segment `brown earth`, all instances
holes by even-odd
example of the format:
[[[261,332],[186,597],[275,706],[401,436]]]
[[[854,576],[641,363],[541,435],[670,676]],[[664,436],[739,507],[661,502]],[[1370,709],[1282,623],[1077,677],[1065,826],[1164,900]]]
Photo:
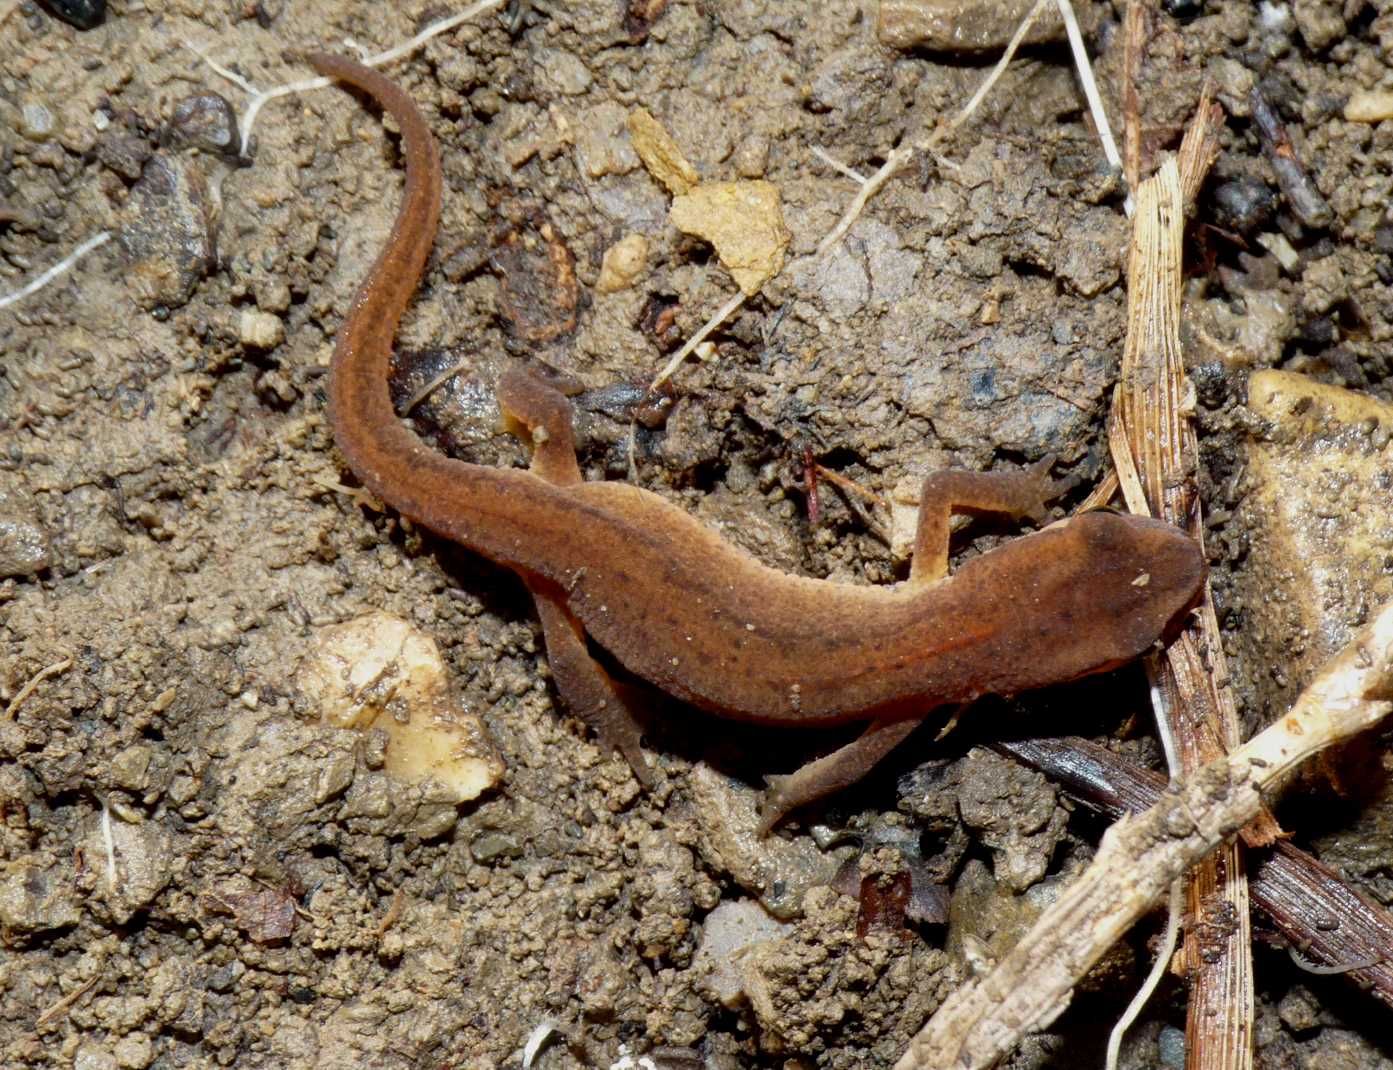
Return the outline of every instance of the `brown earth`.
[[[0,289],[18,285],[98,231],[118,236],[69,275],[0,315],[0,707],[43,667],[59,664],[0,725],[0,1046],[6,1067],[516,1067],[534,1029],[556,1027],[534,1065],[605,1067],[647,1054],[661,1067],[886,1067],[971,961],[1001,951],[1100,834],[1040,778],[971,745],[1001,731],[1086,731],[1152,763],[1143,677],[1135,669],[1019,701],[983,703],[942,743],[921,733],[867,783],[759,844],[740,832],[760,778],[830,744],[804,733],[752,732],[672,709],[650,737],[663,784],[650,794],[553,704],[537,622],[516,579],[357,500],[324,420],[324,372],[345,305],[386,234],[400,183],[395,137],[362,100],[332,88],[269,102],[242,165],[227,150],[227,113],[247,100],[186,45],[265,87],[308,76],[293,50],[395,44],[451,10],[442,4],[113,2],[103,25],[80,32],[32,3],[0,3]],[[668,194],[638,163],[623,122],[640,105],[664,125],[704,179],[767,179],[780,189],[791,240],[786,268],[718,334],[716,357],[681,368],[666,421],[635,431],[636,478],[779,568],[869,583],[896,579],[882,515],[824,483],[810,523],[802,456],[881,493],[936,466],[988,467],[1053,453],[1088,485],[1104,468],[1103,421],[1122,346],[1126,222],[1063,49],[1046,43],[1016,63],[972,124],[888,183],[829,259],[810,256],[855,192],[813,149],[865,172],[968,98],[994,58],[891,51],[877,41],[874,2],[533,0],[515,31],[494,11],[388,67],[419,103],[443,148],[446,202],[437,249],[399,340],[404,379],[417,384],[458,361],[466,370],[418,410],[421,426],[462,457],[516,464],[521,449],[496,433],[487,383],[505,359],[540,358],[582,380],[578,427],[588,478],[628,478],[635,389],[736,287],[712,252],[668,223]],[[1222,156],[1199,206],[1187,300],[1187,352],[1197,384],[1217,593],[1250,722],[1272,716],[1275,651],[1240,642],[1264,578],[1244,573],[1243,397],[1249,369],[1281,366],[1390,399],[1393,125],[1343,121],[1349,94],[1388,85],[1393,16],[1361,1],[1209,2],[1188,22],[1158,12],[1140,83],[1148,153],[1173,146],[1208,74],[1230,114]],[[389,781],[371,738],[316,722],[295,681],[323,628],[377,608],[402,617],[440,644],[462,705],[482,717],[508,767],[502,786],[443,820],[420,790]],[[1388,1011],[1335,978],[1304,975],[1264,945],[1257,952],[1260,1067],[1391,1067]],[[1148,925],[1097,968],[1070,1012],[1010,1064],[1060,1067],[1100,1057],[1101,1037],[1146,968]],[[1368,895],[1393,903],[1393,800],[1381,781],[1365,807],[1332,803],[1299,823]],[[786,924],[738,964],[748,1000],[726,1008],[698,946],[713,908],[758,898]],[[1250,121],[1247,92],[1259,81],[1333,212],[1327,226],[1301,226],[1281,196]],[[903,872],[955,888],[952,928],[884,917],[831,885],[906,891]],[[1136,1029],[1124,1066],[1170,1066],[1185,993],[1172,983]],[[1121,1],[1093,6],[1091,43],[1105,99],[1121,101]],[[638,234],[648,253],[627,287],[597,286],[605,251]],[[1256,238],[1284,232],[1296,259],[1283,268]],[[964,553],[1011,534],[988,524]]]

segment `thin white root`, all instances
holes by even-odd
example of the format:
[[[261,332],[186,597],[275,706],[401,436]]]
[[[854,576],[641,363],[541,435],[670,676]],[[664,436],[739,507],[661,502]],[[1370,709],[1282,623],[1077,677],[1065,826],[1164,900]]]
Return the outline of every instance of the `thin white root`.
[[[1122,160],[1111,131],[1109,122],[1096,83],[1077,20],[1070,0],[1057,0],[1057,4],[1066,32],[1080,80],[1106,158],[1110,166],[1120,174],[1123,169]],[[1125,214],[1130,218],[1134,210],[1134,201],[1129,190],[1124,201]]]
[[[0,309],[30,296],[71,269],[77,262],[112,238],[112,232],[104,231],[87,239],[66,257],[17,290],[0,296]]]
[[[107,803],[103,798],[102,803],[102,815],[100,824],[106,856],[106,875],[108,895],[115,895],[117,876],[117,870],[114,839],[110,809]]]
[[[1017,29],[998,62],[968,102],[947,125],[936,129],[919,141],[898,146],[889,153],[885,162],[875,173],[867,177],[837,161],[819,147],[812,152],[830,167],[859,184],[858,192],[836,225],[819,243],[815,256],[822,257],[842,238],[859,217],[872,196],[919,151],[929,151],[940,140],[970,117],[1003,74],[1025,37],[1050,0],[1038,0]],[[674,356],[653,381],[649,389],[657,387],[669,378],[689,353],[744,302],[743,292],[722,307]]]
[[[1160,945],[1153,960],[1152,966],[1144,982],[1114,1026],[1110,1034],[1106,1052],[1105,1070],[1116,1070],[1123,1038],[1158,987],[1170,964],[1180,936],[1181,906],[1184,896],[1183,882],[1177,879],[1171,886],[1168,895],[1167,925]]]
[[[540,1022],[530,1033],[523,1050],[522,1065],[523,1070],[530,1070],[539,1052],[546,1042],[554,1035],[562,1033],[557,1022],[548,1018]]]
[[[822,256],[841,239],[855,222],[872,196],[919,151],[927,151],[970,117],[1003,74],[1027,34],[1050,0],[1038,0],[1019,26],[994,68],[967,103],[949,123],[935,129],[919,140],[899,146],[889,153],[885,162],[872,176],[861,180],[861,188],[832,231],[818,244],[817,255]]]
[[[333,80],[325,77],[315,77],[280,85],[264,91],[259,91],[245,79],[214,61],[199,48],[188,42],[183,43],[217,73],[253,96],[239,121],[239,153],[246,157],[253,126],[261,108],[272,99],[325,87],[333,84]],[[502,7],[508,0],[477,0],[465,10],[431,24],[410,39],[375,55],[364,56],[360,62],[370,67],[381,66],[414,51],[431,39],[485,12]],[[358,48],[350,42],[350,47]]]
[[[811,149],[812,154],[830,168],[857,183],[864,185],[867,180],[865,176],[842,163],[833,157],[825,150],[817,145]]]

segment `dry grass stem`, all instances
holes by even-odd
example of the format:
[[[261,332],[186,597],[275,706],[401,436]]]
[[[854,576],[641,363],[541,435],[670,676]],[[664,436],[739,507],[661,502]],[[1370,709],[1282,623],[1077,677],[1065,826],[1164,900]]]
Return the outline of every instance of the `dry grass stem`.
[[[42,1026],[64,1014],[95,986],[102,976],[100,965],[93,976],[72,992],[44,1011],[38,1016],[35,1022],[36,1026]]]
[[[1361,896],[1315,858],[1284,840],[1253,851],[1257,865],[1250,867],[1250,893],[1253,901],[1304,962],[1323,962],[1322,970],[1336,968],[1387,1006],[1393,1007],[1393,913]],[[1155,806],[1167,785],[1165,776],[1134,765],[1091,740],[1064,737],[1029,740],[998,741],[991,747],[1042,772],[1085,805],[1114,820]]]
[[[1146,812],[1122,819],[1106,832],[1094,859],[993,972],[956,990],[914,1039],[895,1070],[983,1069],[996,1063],[1024,1034],[1047,1027],[1068,1006],[1073,986],[1109,947],[1164,894],[1170,883],[1240,829],[1262,809],[1262,790],[1280,782],[1293,768],[1322,749],[1376,725],[1393,707],[1384,696],[1393,693],[1393,606],[1386,604],[1344,649],[1331,660],[1284,717],[1245,744],[1201,767]]]
[[[22,703],[30,697],[44,680],[61,673],[70,668],[74,662],[71,658],[64,658],[37,671],[21,688],[7,706],[4,716],[4,720],[12,720]]]
[[[1129,0],[1124,21],[1124,68],[1123,81],[1124,147],[1123,174],[1129,190],[1135,190],[1140,182],[1141,168],[1141,110],[1137,85],[1139,78],[1141,56],[1145,45],[1149,11],[1144,0]]]
[[[1128,331],[1110,428],[1110,447],[1129,509],[1133,512],[1158,516],[1184,528],[1202,543],[1203,527],[1194,480],[1198,444],[1188,418],[1193,392],[1185,374],[1179,336],[1182,244],[1187,191],[1197,190],[1214,157],[1219,114],[1205,92],[1185,139],[1179,161],[1170,160],[1141,189],[1129,265]],[[1251,1066],[1253,993],[1249,899],[1241,846],[1235,842],[1198,866],[1188,881],[1188,914],[1197,920],[1187,930],[1186,961],[1191,978],[1187,1055],[1190,1070],[1235,1070]],[[1212,599],[1207,584],[1193,621],[1168,650],[1164,660],[1148,659],[1147,668],[1157,695],[1158,731],[1175,743],[1180,773],[1188,774],[1238,744],[1239,727]],[[1269,837],[1276,824],[1264,816]]]

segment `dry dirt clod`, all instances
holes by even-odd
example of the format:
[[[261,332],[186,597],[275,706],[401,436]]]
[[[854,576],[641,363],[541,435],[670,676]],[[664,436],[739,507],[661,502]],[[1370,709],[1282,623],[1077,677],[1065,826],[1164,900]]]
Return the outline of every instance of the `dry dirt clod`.
[[[956,53],[994,50],[1004,48],[1033,5],[1034,0],[880,0],[878,32],[881,43],[904,50],[919,48]],[[1052,5],[1035,23],[1025,39],[1026,44],[1038,44],[1064,39],[1064,24]],[[1081,24],[1088,33],[1095,19],[1095,6],[1088,2],[1078,2],[1073,5]]]
[[[31,498],[17,485],[7,485],[11,482],[0,473],[0,578],[11,576],[29,576],[48,568],[51,562],[51,548],[49,534],[38,518]]]

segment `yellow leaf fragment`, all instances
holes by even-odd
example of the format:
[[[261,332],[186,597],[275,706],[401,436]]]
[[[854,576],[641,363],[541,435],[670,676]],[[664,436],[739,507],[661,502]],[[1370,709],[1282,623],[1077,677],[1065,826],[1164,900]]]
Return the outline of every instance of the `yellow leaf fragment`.
[[[627,124],[634,149],[649,172],[675,196],[686,194],[701,180],[698,172],[685,157],[669,133],[646,109],[638,108],[629,113]]]
[[[703,183],[684,195],[674,197],[669,218],[678,229],[707,241],[713,246],[720,260],[747,296],[755,294],[765,282],[780,271],[790,234],[784,223],[778,187],[764,180]]]

